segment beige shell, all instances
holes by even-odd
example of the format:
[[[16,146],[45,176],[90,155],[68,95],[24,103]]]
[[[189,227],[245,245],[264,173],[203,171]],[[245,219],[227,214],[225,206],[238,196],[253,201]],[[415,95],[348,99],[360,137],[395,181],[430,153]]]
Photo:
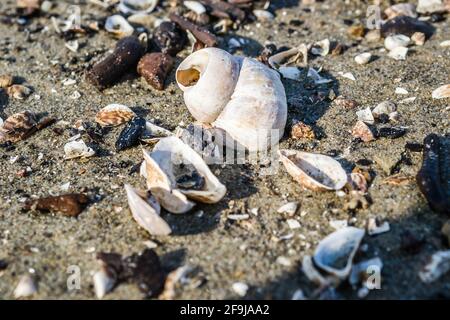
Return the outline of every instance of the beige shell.
[[[109,17],[108,17],[105,22],[105,30],[119,38],[121,38],[132,35],[134,31],[134,29],[123,16],[119,15],[114,15]]]
[[[214,126],[224,130],[236,141],[251,151],[263,150],[274,143],[276,143],[283,134],[287,117],[287,103],[284,89],[277,72],[250,58],[235,57],[223,50],[215,48],[204,48],[193,53],[182,62],[176,72],[176,79],[179,86],[184,93],[184,100],[189,110],[195,119],[203,123],[210,123]],[[276,142],[272,137],[278,135]]]
[[[334,232],[321,240],[315,250],[313,258],[316,265],[323,270],[335,276],[340,279],[345,279],[350,273],[352,266],[353,259],[365,234],[365,230],[353,227],[344,227]],[[345,262],[344,266],[341,262]]]
[[[163,235],[167,235],[171,233],[171,229],[167,223],[159,216],[160,209],[159,204],[153,205],[142,198],[134,188],[127,184],[124,185],[127,195],[129,206],[132,213],[133,217],[139,225],[153,235],[159,236]]]
[[[102,126],[117,126],[126,122],[132,119],[136,114],[128,107],[124,105],[118,104],[110,104],[103,108],[96,114],[95,121]]]
[[[188,198],[205,203],[215,203],[221,200],[226,192],[226,188],[214,175],[200,156],[191,148],[174,135],[160,140],[155,146],[151,154],[144,151],[145,169],[148,188],[164,208],[170,212],[175,213],[183,213],[189,211],[194,205]],[[202,178],[204,178],[204,185],[201,190],[185,189],[178,189],[174,172],[174,166],[180,164],[191,164]]]
[[[27,97],[31,95],[32,91],[29,87],[23,85],[17,84],[13,84],[6,89],[6,90],[9,96],[13,97],[14,99],[23,100],[27,98]]]
[[[10,142],[14,143],[26,138],[36,130],[37,121],[35,114],[29,111],[24,111],[22,112],[16,113],[7,118],[3,123],[0,128],[0,142]]]
[[[450,96],[450,84],[447,84],[440,87],[439,87],[432,92],[432,98],[435,99],[440,99],[449,98]]]
[[[14,77],[10,75],[1,75],[0,78],[0,88],[6,88],[12,85],[14,81]]]
[[[347,182],[347,175],[345,171],[339,163],[331,157],[324,155],[293,150],[279,150],[278,154],[288,173],[298,182],[305,187],[312,190],[339,190],[344,187]]]
[[[153,11],[156,7],[159,1],[157,0],[121,0],[117,8],[122,13],[126,15],[135,14],[147,14]]]

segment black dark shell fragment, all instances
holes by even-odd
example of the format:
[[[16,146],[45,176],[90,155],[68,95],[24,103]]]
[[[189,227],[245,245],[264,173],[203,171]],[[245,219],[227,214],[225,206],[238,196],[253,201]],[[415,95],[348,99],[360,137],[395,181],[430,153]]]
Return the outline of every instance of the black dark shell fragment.
[[[138,144],[140,136],[142,135],[145,130],[146,122],[144,118],[138,117],[134,117],[131,121],[130,120],[120,134],[115,146],[117,151],[120,151],[131,147]]]
[[[382,127],[377,130],[377,135],[378,137],[382,137],[394,139],[401,137],[407,133],[405,132],[407,132],[405,128],[391,127]]]
[[[450,142],[448,138],[443,138],[435,134],[429,134],[424,140],[424,146],[422,166],[417,175],[416,180],[419,188],[429,202],[431,208],[438,212],[450,214],[450,153],[449,146]]]
[[[155,30],[153,34],[152,42],[152,46],[158,51],[174,56],[183,49],[187,41],[187,33],[174,22],[165,21],[160,24]]]
[[[387,21],[381,27],[381,35],[384,37],[397,34],[402,34],[410,37],[416,32],[421,32],[425,34],[427,38],[431,37],[436,29],[432,25],[427,22],[418,20],[418,19],[407,16],[399,16]]]

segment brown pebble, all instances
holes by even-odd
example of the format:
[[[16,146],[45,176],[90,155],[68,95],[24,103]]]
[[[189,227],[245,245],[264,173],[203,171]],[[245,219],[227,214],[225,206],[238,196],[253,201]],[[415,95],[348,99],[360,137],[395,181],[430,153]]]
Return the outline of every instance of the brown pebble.
[[[13,84],[7,88],[6,91],[9,96],[15,99],[19,100],[23,100],[27,98],[32,92],[32,90],[30,88],[23,85],[17,84]]]
[[[363,38],[365,34],[365,30],[363,25],[357,25],[349,27],[347,31],[349,35],[357,39],[359,39]]]
[[[24,208],[27,210],[31,210],[48,211],[61,214],[65,216],[75,217],[79,215],[87,205],[89,200],[87,196],[83,194],[78,194],[69,194],[57,196],[51,196],[38,199],[34,200],[30,200],[26,201]]]
[[[182,50],[187,42],[187,34],[177,23],[169,21],[164,21],[157,27],[153,33],[153,36],[151,41],[153,48],[160,52],[175,56],[178,52]]]
[[[313,130],[312,127],[300,121],[298,121],[292,126],[291,133],[291,137],[294,139],[308,139],[310,140],[315,139],[315,135]]]
[[[141,58],[144,53],[144,49],[137,37],[132,36],[126,37],[118,41],[114,52],[108,56],[102,61],[94,65],[91,69],[87,71],[86,79],[100,90],[102,90],[116,83],[124,74],[134,71],[140,58]]]
[[[168,75],[171,71],[173,67],[174,63],[174,59],[170,55],[163,53],[150,53],[143,56],[140,60],[137,67],[137,72],[153,87],[158,90],[164,90],[164,83]]]

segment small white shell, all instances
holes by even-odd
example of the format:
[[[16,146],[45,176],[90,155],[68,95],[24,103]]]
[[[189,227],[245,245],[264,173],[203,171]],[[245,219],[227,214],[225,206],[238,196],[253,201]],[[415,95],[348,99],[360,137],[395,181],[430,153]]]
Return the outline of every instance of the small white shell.
[[[320,75],[318,71],[313,68],[309,68],[308,70],[307,77],[312,79],[313,80],[315,84],[324,84],[329,83],[333,81],[332,79],[327,79],[321,76]]]
[[[359,54],[354,58],[356,63],[362,65],[369,63],[372,57],[372,54],[370,52],[367,52]]]
[[[374,116],[370,108],[368,106],[367,108],[357,111],[356,114],[358,118],[358,120],[362,121],[368,124],[374,124],[375,118],[374,120]]]
[[[255,9],[257,10],[253,10],[253,13],[257,19],[257,20],[262,22],[271,21],[275,18],[273,14],[270,12],[266,10],[265,10]]]
[[[221,200],[226,192],[226,188],[213,174],[200,156],[191,148],[175,136],[160,139],[149,156],[144,150],[144,159],[146,164],[147,186],[155,197],[165,209],[173,213],[183,213],[188,211],[195,205],[186,199],[186,197],[205,203],[215,203]],[[205,180],[205,184],[202,190],[177,189],[173,167],[177,164],[191,164]]]
[[[432,98],[435,99],[440,99],[449,98],[450,96],[450,84],[446,84],[448,85],[444,85],[436,89],[432,92]]]
[[[423,269],[423,270],[419,272],[419,276],[422,281],[426,283],[430,283],[436,280],[446,273],[450,271],[450,249],[445,251],[438,251],[432,255],[431,260]]]
[[[301,79],[301,71],[296,67],[289,67],[281,66],[278,70],[284,78],[293,80],[298,81],[302,80]]]
[[[32,295],[37,292],[37,288],[35,283],[33,279],[30,275],[25,275],[20,278],[19,282],[16,287],[13,294],[16,299],[24,297],[28,297]]]
[[[375,118],[377,118],[381,116],[381,115],[386,114],[388,115],[397,110],[396,104],[390,101],[384,101],[380,103],[372,110],[372,113]]]
[[[96,272],[93,276],[93,280],[94,290],[96,295],[98,299],[102,299],[106,294],[112,290],[116,282],[116,281],[115,277],[112,277],[105,268],[102,268],[102,269]]]
[[[406,47],[408,46],[410,42],[410,38],[407,36],[401,34],[397,34],[395,35],[387,36],[384,42],[385,47],[390,51],[398,47]]]
[[[118,10],[122,13],[126,15],[144,13],[149,13],[153,11],[156,7],[158,3],[158,0],[121,0],[118,6]]]
[[[184,1],[183,4],[190,10],[194,12],[199,15],[205,13],[206,11],[206,10],[205,6],[201,3],[197,1]]]
[[[347,182],[347,175],[345,171],[342,167],[339,162],[328,156],[324,155],[299,151],[293,150],[279,150],[278,153],[282,162],[291,176],[303,186],[312,190],[339,190],[344,187]]]
[[[314,261],[318,267],[340,279],[345,279],[349,274],[351,270],[353,259],[365,233],[363,229],[352,227],[345,227],[334,232],[323,239],[318,245],[314,254]]]
[[[386,221],[385,221],[380,225],[378,225],[376,220],[375,218],[371,218],[368,220],[367,227],[367,233],[372,236],[372,235],[376,235],[390,231],[390,226],[388,222]]]
[[[158,141],[162,138],[165,137],[172,136],[173,134],[172,132],[164,128],[154,124],[150,121],[146,121],[146,126],[144,134],[144,136],[151,136],[151,138],[149,139],[141,139],[144,140],[150,143]]]
[[[311,53],[314,55],[321,56],[327,56],[330,50],[330,43],[329,39],[324,39],[324,40],[314,43],[311,49]]]
[[[285,213],[291,216],[295,214],[297,210],[298,206],[298,202],[288,202],[277,209],[277,212],[280,213]]]
[[[91,148],[87,146],[83,140],[74,140],[76,141],[71,141],[65,144],[64,146],[65,158],[66,160],[80,157],[85,158],[95,155],[95,151]]]
[[[388,53],[388,55],[391,59],[392,58],[396,60],[406,60],[406,57],[409,49],[405,47],[397,47],[393,49]]]
[[[161,236],[167,235],[171,233],[171,229],[167,223],[159,216],[159,212],[160,208],[158,206],[154,207],[151,204],[140,197],[135,189],[129,185],[125,183],[125,188],[127,195],[129,206],[132,213],[133,217],[140,226],[146,230],[152,235]]]
[[[113,34],[119,38],[121,38],[132,35],[134,31],[134,29],[123,16],[119,15],[114,15],[107,18],[105,24],[105,30]]]
[[[431,13],[450,11],[450,6],[448,2],[449,1],[437,0],[419,0],[417,6],[417,12],[418,12],[422,14],[433,14]]]
[[[277,69],[282,66],[286,66],[294,64],[298,64],[300,66],[305,67],[308,62],[308,47],[304,44],[302,44],[297,47],[284,51],[275,54],[268,58],[268,63],[272,68]]]

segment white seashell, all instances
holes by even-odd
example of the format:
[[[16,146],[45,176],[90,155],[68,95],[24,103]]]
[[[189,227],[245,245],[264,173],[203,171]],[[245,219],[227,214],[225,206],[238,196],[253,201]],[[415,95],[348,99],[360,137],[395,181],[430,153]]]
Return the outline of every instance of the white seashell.
[[[308,70],[307,77],[311,78],[314,82],[316,84],[324,84],[332,82],[334,80],[323,78],[325,77],[320,76],[319,72],[317,71],[313,68],[309,68]]]
[[[398,94],[405,95],[409,93],[407,90],[401,87],[398,87],[395,89],[395,93]]]
[[[134,31],[134,29],[123,16],[119,15],[114,15],[107,18],[105,24],[105,30],[113,34],[119,38],[121,38],[132,35]]]
[[[203,123],[210,123],[215,127],[222,129],[240,144],[252,151],[266,150],[268,146],[277,143],[283,134],[287,117],[287,104],[285,92],[278,73],[253,59],[233,56],[223,50],[215,48],[204,48],[193,53],[180,64],[176,72],[176,78],[178,85],[184,93],[184,100],[189,110],[195,119]]]
[[[386,37],[384,43],[385,47],[390,51],[398,47],[407,47],[409,44],[411,40],[409,37],[401,34],[396,34],[398,35],[394,35]]]
[[[406,60],[406,56],[408,52],[409,49],[405,47],[397,47],[393,49],[388,53],[388,55],[389,57],[394,59],[397,60]]]
[[[194,12],[199,15],[205,13],[206,11],[206,10],[205,6],[201,3],[197,1],[184,1],[183,4],[190,10]]]
[[[280,213],[285,213],[291,216],[295,214],[298,208],[298,202],[288,202],[277,209],[277,212]]]
[[[126,15],[142,13],[149,13],[153,11],[156,7],[158,3],[158,0],[121,0],[117,8],[122,13]]]
[[[174,134],[172,132],[162,127],[158,126],[154,124],[149,121],[146,121],[146,126],[145,131],[143,135],[145,137],[150,137],[148,138],[142,138],[140,139],[148,143],[158,142],[161,138],[171,136]]]
[[[0,116],[0,128],[2,126],[4,122],[2,118]]]
[[[13,294],[16,299],[30,296],[37,292],[37,288],[35,283],[33,279],[30,275],[25,275],[20,278],[19,282],[16,287]]]
[[[450,40],[448,40],[441,42],[440,45],[442,47],[450,47]]]
[[[297,289],[292,296],[291,300],[307,300],[307,299],[304,293],[301,289]]]
[[[450,6],[446,0],[419,0],[417,6],[417,12],[418,12],[422,14],[433,14],[431,13],[450,11]]]
[[[368,106],[367,108],[357,111],[356,114],[358,118],[358,120],[362,121],[368,124],[374,124],[375,121],[374,116],[370,108]]]
[[[266,10],[262,10],[256,9],[257,10],[253,10],[253,13],[257,19],[259,21],[263,22],[268,21],[272,21],[275,17],[272,13]]]
[[[299,222],[297,220],[293,219],[287,219],[286,221],[290,229],[296,229],[301,228],[301,226]]]
[[[64,146],[65,158],[66,160],[80,157],[85,158],[95,155],[95,151],[91,148],[87,146],[83,140],[77,140],[75,141],[71,141],[65,144]]]
[[[344,187],[347,182],[347,175],[345,171],[339,163],[331,157],[324,155],[293,150],[279,150],[278,153],[282,162],[291,176],[298,182],[305,187],[314,190],[338,190]]]
[[[344,228],[348,226],[348,221],[346,220],[333,220],[329,222],[330,225],[333,229],[338,230]]]
[[[127,184],[125,184],[125,188],[127,195],[129,206],[132,213],[133,217],[140,226],[146,230],[152,235],[160,236],[167,235],[171,233],[171,229],[167,223],[159,216],[159,209],[160,211],[159,203],[156,207],[152,206],[152,202],[148,202],[141,198],[138,194],[134,188]]]
[[[370,276],[375,271],[371,268],[376,267],[380,272],[384,264],[380,258],[376,257],[353,265],[349,278],[349,283],[354,286],[358,285],[359,284],[364,280]]]
[[[284,78],[293,80],[300,81],[301,73],[301,71],[296,67],[285,67],[283,66],[278,69],[278,70]]]
[[[249,288],[248,285],[242,282],[234,282],[232,286],[233,291],[241,297],[244,297],[246,294]]]
[[[330,50],[330,43],[329,39],[324,39],[324,40],[314,43],[311,49],[311,53],[314,55],[321,56],[327,56]]]
[[[345,279],[350,273],[354,256],[365,233],[364,229],[360,229],[353,227],[346,227],[336,231],[324,238],[318,245],[315,251],[313,259],[317,266],[327,272],[341,279]]]
[[[432,98],[434,99],[438,99],[449,98],[450,96],[450,84],[446,84],[448,85],[444,85],[436,89],[432,92]]]
[[[298,64],[299,66],[303,67],[307,66],[308,60],[308,47],[304,44],[302,44],[297,47],[284,51],[277,53],[269,58],[268,61],[269,64],[272,68],[277,69],[282,66],[286,66],[294,64]]]
[[[450,271],[450,249],[445,251],[439,251],[433,254],[429,263],[424,267],[422,271],[419,272],[419,276],[422,281],[426,283],[430,283],[433,282],[445,274]]]
[[[352,73],[350,72],[345,72],[347,73],[342,72],[338,72],[338,74],[344,78],[354,81],[356,81],[356,79]]]
[[[100,269],[102,270],[96,272],[93,276],[93,281],[94,289],[96,296],[98,299],[102,299],[106,294],[112,290],[116,282],[116,281],[115,277],[111,276],[105,268]]]
[[[354,58],[356,63],[362,65],[369,63],[372,57],[372,54],[368,52],[366,52],[358,55]]]
[[[380,103],[372,110],[372,113],[375,118],[379,118],[381,115],[386,114],[388,115],[397,110],[396,104],[390,101],[384,101]]]
[[[371,218],[368,220],[367,227],[367,233],[372,236],[372,235],[376,235],[390,231],[390,226],[388,222],[386,221],[384,222],[380,225],[378,225],[376,220],[375,218]]]
[[[168,137],[160,140],[156,145],[150,155],[144,151],[144,158],[146,167],[147,185],[150,190],[155,197],[166,210],[173,213],[183,213],[188,211],[195,205],[186,198],[187,197],[205,203],[215,203],[222,199],[226,192],[226,189],[212,173],[201,157],[191,148],[176,137]],[[204,178],[204,185],[202,190],[184,189],[177,188],[176,179],[174,172],[174,165],[182,164],[187,165],[192,165],[200,176]]]

